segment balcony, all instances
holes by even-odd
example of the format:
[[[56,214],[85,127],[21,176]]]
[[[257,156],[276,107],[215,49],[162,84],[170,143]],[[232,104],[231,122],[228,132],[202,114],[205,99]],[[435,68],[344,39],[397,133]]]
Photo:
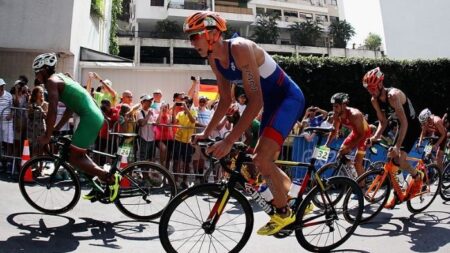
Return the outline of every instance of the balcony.
[[[248,8],[237,7],[231,6],[220,5],[216,5],[215,7],[215,11],[217,12],[230,13],[248,15],[253,15],[253,10]]]
[[[172,0],[174,1],[170,1],[168,5],[168,8],[177,9],[196,10],[206,10],[211,7],[209,6],[211,5],[210,1],[205,1],[207,0],[202,1],[198,1],[192,0],[193,1],[185,0]]]

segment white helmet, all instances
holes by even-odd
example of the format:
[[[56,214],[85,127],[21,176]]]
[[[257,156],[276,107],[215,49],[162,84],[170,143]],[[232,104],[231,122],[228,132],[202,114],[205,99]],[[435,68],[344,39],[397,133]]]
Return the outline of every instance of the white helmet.
[[[424,108],[426,109],[423,109],[420,113],[418,117],[420,123],[423,124],[426,122],[431,115],[432,114],[430,110],[428,108]]]
[[[32,67],[35,72],[38,70],[42,69],[44,66],[48,66],[53,67],[56,65],[57,61],[57,57],[55,53],[45,53],[40,55],[39,55],[35,58],[33,62]]]

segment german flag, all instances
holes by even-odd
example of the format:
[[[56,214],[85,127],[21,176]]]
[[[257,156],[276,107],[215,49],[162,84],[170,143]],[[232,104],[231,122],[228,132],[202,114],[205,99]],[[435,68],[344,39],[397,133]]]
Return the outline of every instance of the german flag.
[[[217,100],[219,97],[218,91],[218,87],[216,81],[217,80],[205,79],[201,79],[200,83],[199,92],[199,96],[203,96],[206,97],[211,100]]]

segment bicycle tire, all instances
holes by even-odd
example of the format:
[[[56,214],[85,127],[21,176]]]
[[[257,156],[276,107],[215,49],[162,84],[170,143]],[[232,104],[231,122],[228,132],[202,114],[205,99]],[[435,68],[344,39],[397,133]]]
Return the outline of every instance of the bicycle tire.
[[[119,195],[115,202],[116,207],[125,215],[133,219],[147,221],[160,217],[164,209],[177,193],[175,181],[173,177],[168,170],[158,164],[147,161],[141,161],[130,164],[121,171],[123,178],[121,184]],[[144,196],[140,189],[136,186],[134,182],[138,183],[143,189],[148,190],[149,196]]]
[[[447,163],[443,171],[442,176],[442,180],[440,194],[441,198],[446,201],[450,201],[450,162],[448,163]]]
[[[375,217],[384,207],[388,200],[390,195],[392,186],[391,185],[390,178],[388,175],[383,182],[379,181],[374,183],[375,178],[381,178],[385,172],[384,169],[372,169],[374,170],[369,170],[362,174],[357,180],[358,185],[362,184],[363,181],[365,186],[363,190],[364,204],[363,215],[362,213],[361,223],[365,223],[369,221]],[[372,187],[371,192],[368,192],[370,186]],[[376,192],[372,191],[377,188],[379,188]],[[379,193],[381,194],[376,196],[372,194],[377,194]],[[347,201],[347,199],[344,200]]]
[[[423,211],[429,207],[440,192],[442,175],[437,165],[435,164],[430,164],[426,166],[427,176],[423,179],[425,180],[419,196],[407,200],[407,206],[408,210],[412,213],[419,213]],[[419,207],[417,204],[423,204],[424,205]],[[424,192],[429,191],[429,194]]]
[[[321,179],[325,182],[329,179],[333,177],[339,176],[348,177],[347,173],[342,168],[342,166],[338,168],[337,165],[339,165],[335,162],[331,163],[328,163],[321,167],[317,172],[317,173]],[[333,198],[336,203],[340,201],[344,195],[345,191],[337,191],[338,195],[337,196]],[[315,205],[323,208],[324,207],[321,203],[321,199],[314,198],[313,201]],[[328,177],[322,176],[326,174],[331,176]]]
[[[81,192],[80,182],[78,177],[74,170],[69,164],[62,162],[61,163],[57,173],[54,177],[51,176],[55,168],[54,164],[57,158],[47,155],[41,155],[31,159],[22,166],[19,176],[19,187],[22,195],[29,204],[34,208],[46,214],[61,214],[70,210],[78,203]],[[61,195],[65,195],[63,197],[59,196],[56,199],[54,196],[50,196],[50,193]],[[36,186],[43,186],[42,190],[38,191]],[[67,200],[67,203],[59,204],[60,202]],[[53,180],[52,185],[49,184],[49,180]],[[41,199],[44,203],[38,203]],[[33,189],[30,192],[26,189]],[[39,198],[34,199],[35,195]],[[59,188],[60,192],[56,192]]]
[[[210,213],[211,209],[218,200],[217,196],[224,192],[226,185],[212,184],[201,184],[188,189],[182,192],[173,199],[163,213],[160,220],[159,229],[160,240],[166,252],[187,252],[189,251],[202,252],[202,246],[204,243],[214,252],[238,252],[244,247],[251,235],[254,220],[253,211],[248,200],[240,193],[234,189],[230,189],[229,194],[230,198],[223,208],[223,211],[214,231],[209,236],[203,228],[204,222]],[[177,247],[175,239],[170,239],[180,233],[187,233],[191,229],[201,233],[203,231],[204,234],[200,236],[194,236],[199,238],[196,243],[192,246],[195,241],[192,237],[188,237],[181,235],[185,241],[181,246]],[[227,231],[218,229],[226,225],[233,235],[223,237]],[[233,247],[227,248],[223,246],[230,240],[237,244]],[[232,237],[238,232],[242,232],[242,236],[234,241]],[[202,237],[210,241],[196,245]],[[230,225],[235,224],[243,224],[243,228],[235,228]],[[214,240],[220,240],[219,245],[212,245]],[[176,221],[179,214],[183,221]],[[185,244],[189,244],[186,249],[182,248]],[[198,224],[189,224],[190,220]],[[186,208],[186,213],[183,212],[183,208]],[[196,249],[195,246],[200,246],[200,249]],[[201,210],[201,205],[206,208]],[[177,227],[182,228],[177,231]],[[227,218],[228,222],[223,221]]]
[[[296,229],[295,232],[296,237],[301,246],[307,250],[317,252],[328,252],[340,246],[352,235],[359,224],[362,215],[364,202],[362,193],[358,185],[352,180],[346,177],[332,177],[325,184],[325,192],[332,191],[338,188],[346,192],[346,196],[354,200],[356,205],[350,209],[348,206],[343,205],[341,210],[338,206],[339,203],[327,203],[325,208],[318,207],[314,205],[314,199],[317,194],[323,196],[324,194],[318,185],[313,188],[306,196],[302,202],[297,212],[296,216],[302,227],[301,229]],[[325,244],[331,238],[333,239],[339,236],[344,235],[338,240],[329,245],[320,245],[321,238],[320,233],[327,231],[327,225],[331,233],[337,232],[331,236],[329,234],[325,236]],[[351,223],[345,216],[350,216],[349,212],[355,218]],[[304,233],[312,227],[311,236]],[[341,222],[347,222],[349,227],[344,227]],[[333,224],[329,223],[329,218],[333,219]],[[342,214],[345,218],[337,218]],[[317,220],[323,217],[323,221]],[[318,242],[315,245],[313,239]],[[320,226],[324,226],[321,231]],[[335,208],[330,208],[331,205]],[[334,230],[335,226],[338,229]]]

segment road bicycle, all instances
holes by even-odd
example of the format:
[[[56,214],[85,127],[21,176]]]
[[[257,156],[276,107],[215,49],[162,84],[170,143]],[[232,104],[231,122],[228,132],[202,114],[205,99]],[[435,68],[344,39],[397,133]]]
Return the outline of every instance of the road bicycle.
[[[423,172],[423,185],[421,191],[412,197],[407,191],[409,182],[408,178],[403,182],[399,182],[399,174],[399,169],[390,157],[382,169],[377,169],[365,172],[356,180],[359,184],[363,183],[365,186],[363,190],[365,201],[364,211],[362,219],[362,222],[367,222],[376,216],[384,207],[389,198],[392,188],[398,204],[406,201],[408,210],[412,213],[418,213],[423,211],[429,207],[440,191],[442,175],[436,164],[427,164],[428,155],[427,152],[422,152],[422,158],[419,159],[411,157],[406,158],[411,161],[417,162],[415,168]],[[378,143],[386,148],[391,147]],[[410,176],[410,180],[414,180]]]
[[[444,199],[446,201],[450,201],[450,149],[448,148],[447,148],[444,160],[444,168],[442,174],[442,181],[440,194],[443,200]]]
[[[51,152],[32,158],[22,166],[19,176],[19,185],[21,193],[27,202],[36,209],[47,214],[62,214],[72,209],[79,201],[82,186],[90,185],[98,188],[95,200],[105,204],[112,203],[109,199],[109,187],[96,179],[88,177],[76,170],[67,162],[71,140],[67,137],[53,137],[50,144],[55,144],[58,151],[55,155]],[[88,153],[93,153],[109,157],[113,159],[112,167],[109,172],[122,174],[118,196],[114,202],[116,206],[124,215],[137,220],[151,220],[160,216],[169,202],[176,194],[175,181],[169,171],[160,165],[149,161],[142,161],[131,163],[121,169],[119,168],[122,156],[129,156],[131,149],[123,144],[125,139],[138,136],[133,133],[110,133],[119,137],[119,148],[117,153],[113,155],[88,149]]]
[[[160,240],[166,252],[240,252],[249,239],[253,228],[254,219],[252,206],[249,201],[235,186],[240,185],[259,207],[269,215],[274,214],[275,208],[270,201],[266,201],[257,189],[254,178],[247,178],[244,173],[247,154],[245,145],[241,143],[234,143],[232,150],[237,152],[236,166],[233,171],[227,163],[226,159],[219,160],[223,170],[230,174],[227,181],[197,185],[182,192],[171,201],[161,216],[159,227]],[[351,236],[358,225],[362,214],[363,198],[361,190],[353,180],[343,177],[334,177],[323,181],[317,176],[314,164],[317,159],[313,157],[309,163],[284,161],[288,165],[306,167],[307,172],[298,193],[290,202],[290,207],[296,214],[296,221],[273,236],[277,238],[284,238],[295,232],[296,237],[301,246],[310,251],[329,251],[341,245]],[[343,201],[335,201],[338,195],[348,196],[349,201],[346,205],[339,206]],[[203,150],[216,141],[211,140],[197,143]],[[303,197],[311,181],[316,181],[311,190]],[[326,131],[317,127],[318,131]]]

